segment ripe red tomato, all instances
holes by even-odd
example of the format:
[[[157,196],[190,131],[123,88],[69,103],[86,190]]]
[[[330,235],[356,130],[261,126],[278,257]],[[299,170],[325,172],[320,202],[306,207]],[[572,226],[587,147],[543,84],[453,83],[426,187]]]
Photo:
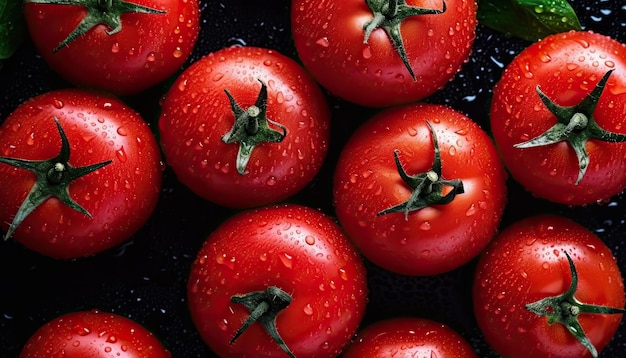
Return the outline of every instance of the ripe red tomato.
[[[211,53],[193,64],[182,73],[165,96],[159,123],[162,147],[167,161],[180,181],[201,197],[223,206],[235,208],[255,207],[286,199],[305,187],[319,171],[328,152],[330,110],[321,90],[314,81],[297,62],[273,50],[253,47],[230,47]]]
[[[159,197],[162,179],[159,147],[148,125],[137,113],[116,98],[109,95],[78,89],[64,89],[41,94],[23,103],[8,116],[0,128],[0,185],[3,189],[3,198],[0,202],[0,221],[7,234],[27,247],[44,255],[56,258],[74,258],[91,255],[120,244],[143,226],[153,212]]]
[[[446,325],[427,319],[412,317],[397,317],[375,322],[367,326],[358,332],[355,339],[341,356],[343,358],[358,358],[419,357],[455,358],[459,357],[468,358],[477,357],[471,345],[459,334]]]
[[[208,238],[198,253],[191,269],[188,284],[188,300],[192,318],[202,338],[218,356],[257,357],[283,357],[287,351],[298,357],[335,357],[348,342],[356,331],[363,317],[366,304],[367,288],[364,265],[359,255],[333,219],[312,208],[291,204],[253,209],[239,213],[222,223]],[[236,334],[248,319],[252,310],[264,306],[267,310],[244,330]],[[276,341],[267,332],[276,331]],[[284,340],[282,350],[277,341]]]
[[[381,111],[358,129],[347,142],[339,158],[334,177],[334,201],[338,219],[351,239],[367,259],[388,270],[405,275],[430,275],[442,273],[459,267],[477,255],[493,237],[498,227],[506,201],[505,171],[497,155],[495,147],[485,132],[472,120],[449,107],[431,104],[413,104]]]
[[[52,357],[75,358],[170,358],[171,354],[150,331],[138,322],[117,314],[103,312],[99,310],[91,310],[87,311],[77,311],[64,314],[44,324],[32,335],[23,348],[20,354],[19,358],[37,358]]]
[[[599,352],[606,346],[616,332],[623,314],[594,314],[576,305],[583,304],[619,308],[623,308],[625,303],[623,281],[619,267],[609,248],[598,237],[581,225],[564,217],[551,215],[537,215],[520,220],[507,227],[492,242],[481,256],[477,266],[473,287],[474,310],[478,324],[487,341],[497,353],[505,357],[568,357],[592,357],[591,352],[562,324],[555,322],[551,324],[547,318],[533,312],[545,314],[563,312],[564,317],[574,322],[572,327],[588,337],[590,343]],[[561,295],[567,292],[574,295],[551,302],[545,307],[530,309],[540,300]],[[572,284],[574,280],[573,270],[569,266],[567,255],[571,258],[577,277],[577,284]]]
[[[77,85],[102,89],[121,95],[132,95],[159,83],[175,73],[184,63],[192,51],[199,33],[199,13],[197,0],[118,0],[112,1],[90,0],[72,0],[60,2],[53,0],[26,0],[24,7],[24,13],[30,36],[38,51],[49,66],[67,80]]]
[[[626,87],[626,46],[606,36],[594,32],[573,31],[549,36],[531,45],[517,55],[507,67],[494,89],[491,111],[491,128],[498,149],[513,178],[534,195],[554,202],[573,205],[586,204],[608,199],[622,191],[626,186],[626,143],[626,128],[623,124]]]
[[[348,101],[369,107],[381,107],[417,101],[441,89],[460,69],[462,65],[469,57],[475,36],[477,6],[475,1],[461,0],[390,1],[386,0],[339,0],[322,2],[309,0],[294,0],[291,6],[291,24],[295,47],[303,64],[320,83],[333,94]]]

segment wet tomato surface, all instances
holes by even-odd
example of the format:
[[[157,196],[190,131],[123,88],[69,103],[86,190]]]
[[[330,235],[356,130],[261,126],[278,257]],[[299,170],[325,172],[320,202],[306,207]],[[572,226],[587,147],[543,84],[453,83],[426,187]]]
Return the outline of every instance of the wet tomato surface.
[[[29,338],[44,324],[68,312],[97,309],[131,318],[150,330],[175,357],[219,357],[203,339],[191,316],[188,294],[189,272],[206,238],[226,220],[239,213],[241,209],[227,207],[204,199],[179,180],[173,169],[166,164],[162,169],[162,189],[152,215],[127,241],[95,255],[79,259],[56,260],[29,249],[14,239],[0,240],[0,286],[5,293],[0,298],[0,356],[17,357]],[[479,357],[496,358],[500,356],[487,341],[476,320],[472,303],[472,285],[478,257],[459,267],[437,275],[413,276],[394,273],[364,258],[368,290],[366,309],[359,329],[391,317],[406,316],[428,319],[445,324],[467,341]],[[178,72],[145,91],[123,97],[124,103],[138,111],[159,140],[158,122],[165,94],[182,71],[208,54],[232,46],[250,46],[271,49],[297,62],[300,58],[291,31],[292,1],[278,0],[269,6],[264,2],[201,2],[199,9],[199,36],[189,57]],[[444,87],[422,100],[428,103],[449,106],[470,118],[493,138],[489,117],[493,89],[510,63],[531,43],[493,30],[482,24],[479,19],[469,57]],[[499,232],[518,220],[534,214],[555,214],[575,221],[595,234],[611,249],[621,272],[626,272],[624,208],[626,198],[620,192],[602,201],[583,205],[561,204],[534,196],[510,175],[507,180],[507,203],[500,219]],[[333,179],[341,152],[351,135],[381,110],[342,99],[320,85],[330,111],[328,151],[318,173],[299,191],[283,202],[314,208],[336,219],[336,208],[333,200]],[[14,55],[0,63],[0,121],[4,122],[19,105],[35,95],[75,86],[49,66],[30,39],[26,39]],[[626,9],[619,1],[570,1],[579,18],[581,27],[626,43]],[[622,319],[614,336],[602,350],[599,357],[620,357],[626,338],[626,326]],[[235,340],[235,345],[248,334],[261,329],[257,322]],[[428,1],[429,8],[442,9],[442,1]],[[379,29],[372,32],[370,40],[385,38]],[[528,9],[549,16],[549,9],[538,7]],[[58,133],[53,121],[48,129],[50,137]],[[395,66],[406,76],[406,68],[400,60]],[[246,306],[237,305],[237,313],[245,316]],[[601,76],[588,83],[590,89],[599,82]],[[457,11],[447,0],[447,13]],[[559,260],[564,272],[568,274],[566,261]],[[386,96],[375,92],[373,101]],[[259,82],[252,100],[261,92]],[[346,62],[346,69],[354,69],[353,62]],[[530,88],[528,96],[537,94],[536,89]],[[335,80],[350,83],[347,76]],[[550,86],[542,84],[541,89],[547,93]],[[607,83],[616,83],[612,73]],[[393,151],[384,155],[394,159]],[[396,180],[402,181],[394,167]],[[7,226],[12,218],[2,219]]]

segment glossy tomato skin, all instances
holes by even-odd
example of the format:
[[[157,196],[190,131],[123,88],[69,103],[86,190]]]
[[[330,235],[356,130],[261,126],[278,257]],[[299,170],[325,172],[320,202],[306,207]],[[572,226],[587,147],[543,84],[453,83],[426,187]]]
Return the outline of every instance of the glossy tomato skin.
[[[153,333],[139,323],[123,316],[94,309],[85,311],[77,311],[64,314],[42,325],[31,337],[26,343],[21,352],[19,358],[44,358],[53,357],[76,358],[170,358],[171,354]]]
[[[361,358],[365,357],[372,358],[402,357],[429,358],[433,357],[442,358],[472,358],[477,356],[472,347],[462,336],[444,324],[427,319],[415,317],[395,317],[372,323],[359,331],[353,341],[341,356],[343,358]]]
[[[104,25],[97,26],[56,52],[53,51],[73,30],[87,14],[86,8],[81,6],[70,6],[25,2],[24,13],[30,36],[38,51],[49,66],[66,80],[76,85],[101,89],[120,95],[133,95],[159,83],[174,74],[184,63],[190,55],[199,34],[199,12],[197,0],[130,0],[131,3],[145,6],[157,10],[166,12],[162,14],[126,13],[121,15],[121,31],[111,35],[106,34],[111,29]]]
[[[563,325],[556,323],[549,325],[545,316],[541,317],[525,309],[525,305],[550,296],[560,295],[567,290],[571,282],[571,275],[564,249],[569,253],[577,270],[579,282],[575,297],[583,303],[623,308],[625,303],[623,282],[619,267],[607,246],[589,230],[577,223],[561,216],[549,215],[537,215],[520,220],[507,227],[492,242],[481,256],[477,266],[473,287],[474,309],[478,324],[486,339],[496,352],[505,357],[591,357],[590,352],[569,333]],[[622,318],[621,314],[600,315],[596,314],[581,314],[578,318],[582,328],[598,351],[605,347],[615,333]]]
[[[167,162],[176,174],[178,179],[198,195],[220,205],[233,208],[251,208],[283,200],[303,189],[316,175],[324,162],[328,149],[329,135],[330,109],[320,88],[298,63],[274,50],[254,47],[230,47],[209,54],[193,64],[181,74],[165,96],[159,121],[161,143]],[[257,145],[253,150],[244,175],[236,170],[236,160],[239,147],[238,143],[225,144],[221,138],[232,129],[235,117],[225,90],[229,92],[237,103],[244,109],[255,104],[261,89],[261,81],[267,85],[267,118],[286,127],[286,135],[281,142],[267,142]]]
[[[622,191],[626,186],[626,143],[610,143],[590,138],[586,145],[589,156],[589,166],[581,181],[575,185],[579,170],[578,160],[571,146],[566,142],[534,148],[515,148],[514,145],[538,136],[557,123],[557,119],[542,102],[536,91],[537,86],[558,105],[573,106],[579,103],[594,87],[607,71],[613,70],[593,114],[595,120],[601,128],[611,132],[626,134],[626,128],[623,124],[623,109],[626,104],[626,98],[623,94],[626,88],[626,46],[606,36],[594,32],[574,31],[550,36],[524,49],[507,67],[495,87],[491,108],[491,128],[497,147],[512,177],[535,196],[559,203],[573,205],[587,204],[608,199]]]
[[[343,148],[334,175],[334,201],[337,217],[349,236],[365,257],[379,266],[396,273],[419,276],[444,273],[465,264],[482,250],[496,233],[506,202],[506,174],[490,138],[474,121],[449,107],[430,104],[413,104],[382,111],[358,128]],[[409,200],[411,189],[401,178],[394,162],[393,152],[398,149],[400,161],[407,173],[413,175],[426,172],[433,166],[434,148],[427,121],[431,124],[438,139],[441,156],[442,176],[446,179],[462,179],[465,193],[459,194],[448,204],[438,204],[408,213],[407,220],[402,212],[376,216],[380,211]]]
[[[118,245],[129,238],[146,223],[156,206],[160,193],[162,178],[162,166],[159,148],[152,132],[140,115],[115,97],[107,94],[79,89],[62,89],[41,94],[23,103],[8,116],[0,128],[0,156],[32,160],[44,160],[56,157],[61,149],[61,137],[53,119],[57,118],[68,139],[70,147],[70,164],[75,167],[85,166],[109,160],[113,161],[104,167],[73,181],[69,186],[70,197],[91,214],[91,218],[71,208],[54,197],[48,199],[33,211],[17,228],[13,235],[16,240],[28,248],[53,258],[66,259],[92,255]],[[4,196],[0,203],[0,220],[3,229],[7,229],[18,209],[36,181],[35,173],[0,162],[0,184],[4,189]]]
[[[335,357],[355,333],[363,317],[368,293],[364,265],[359,255],[334,220],[314,209],[293,204],[285,204],[240,212],[223,223],[210,235],[198,253],[191,269],[188,285],[188,296],[191,315],[204,341],[219,357],[282,357],[286,355],[257,322],[251,326],[231,345],[228,343],[248,316],[248,311],[243,305],[232,303],[229,297],[255,291],[263,291],[269,286],[277,286],[292,296],[292,303],[278,315],[276,322],[277,330],[296,357]]]
[[[368,107],[383,107],[417,101],[426,97],[445,86],[454,76],[469,57],[475,36],[477,4],[473,0],[445,0],[447,9],[443,14],[420,15],[407,18],[401,23],[401,31],[408,58],[417,80],[413,80],[385,31],[379,28],[372,32],[368,44],[364,44],[364,34],[363,25],[374,16],[364,0],[334,0],[322,2],[309,0],[294,0],[292,4],[291,22],[294,42],[299,58],[317,81],[333,94],[348,101]],[[407,0],[408,5],[441,10],[443,6],[443,0]]]

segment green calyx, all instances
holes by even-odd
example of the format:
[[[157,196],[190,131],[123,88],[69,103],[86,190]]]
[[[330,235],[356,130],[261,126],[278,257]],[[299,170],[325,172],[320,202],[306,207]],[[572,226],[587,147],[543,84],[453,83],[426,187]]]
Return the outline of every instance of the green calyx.
[[[410,64],[407,56],[401,32],[401,23],[407,18],[413,16],[433,14],[440,14],[446,12],[446,5],[445,0],[442,0],[442,9],[434,9],[422,8],[408,5],[405,0],[366,0],[366,3],[375,17],[364,24],[364,43],[367,44],[370,36],[373,31],[378,28],[382,28],[387,34],[398,54],[401,58],[413,80],[416,81],[416,77]]]
[[[53,49],[55,53],[89,31],[98,25],[102,24],[108,27],[107,35],[112,35],[122,30],[121,16],[125,13],[163,14],[166,12],[159,10],[136,4],[122,0],[24,0],[27,3],[50,4],[72,6],[81,6],[87,8],[87,14],[83,19],[66,38]]]
[[[422,209],[429,206],[437,204],[448,204],[454,199],[456,195],[464,192],[463,184],[460,179],[447,180],[442,177],[442,167],[440,153],[437,138],[430,123],[426,122],[432,136],[434,151],[434,159],[432,168],[426,172],[411,176],[407,174],[399,159],[397,150],[394,151],[394,157],[396,166],[400,176],[405,183],[412,189],[412,193],[407,201],[394,206],[377,213],[377,217],[385,214],[403,212],[407,221],[409,212]],[[445,194],[443,194],[446,186],[453,187]]]
[[[577,105],[569,107],[560,106],[555,103],[543,93],[538,85],[536,90],[543,103],[556,118],[558,122],[545,132],[536,137],[513,146],[517,148],[529,148],[550,145],[562,141],[567,141],[575,152],[579,163],[579,171],[575,184],[578,185],[583,178],[589,165],[589,156],[585,146],[589,139],[596,139],[601,141],[617,143],[626,141],[626,135],[610,132],[601,128],[594,119],[593,114],[600,97],[613,70],[608,70],[591,92]]]
[[[575,298],[578,282],[578,274],[572,259],[569,254],[565,252],[566,257],[567,257],[572,278],[570,286],[565,293],[557,296],[548,297],[526,305],[526,309],[534,313],[539,316],[547,316],[548,324],[559,323],[564,325],[573,336],[591,353],[594,358],[598,356],[597,350],[586,335],[579,323],[578,318],[579,314],[621,314],[626,313],[625,309],[585,304],[579,301]]]
[[[295,358],[295,356],[284,342],[277,330],[276,323],[276,316],[291,303],[292,297],[287,293],[281,289],[275,286],[270,286],[264,291],[257,291],[241,295],[236,295],[231,297],[231,302],[244,305],[249,310],[250,314],[244,323],[237,331],[228,344],[233,344],[238,337],[251,325],[256,322],[260,323],[270,336],[290,358]]]
[[[230,131],[222,137],[222,141],[227,144],[235,143],[239,143],[239,150],[237,155],[236,164],[237,171],[242,175],[246,174],[246,167],[254,148],[259,144],[266,142],[281,142],[285,137],[287,133],[287,129],[282,125],[267,118],[267,88],[264,82],[260,81],[261,85],[261,89],[254,105],[244,109],[237,103],[227,89],[225,92],[228,97],[235,120],[234,124]],[[269,123],[281,129],[276,130],[269,127]]]
[[[88,174],[105,166],[112,162],[111,160],[82,167],[74,167],[69,164],[70,154],[70,147],[66,135],[57,119],[54,119],[61,138],[62,145],[59,153],[56,157],[46,160],[41,161],[27,160],[14,158],[0,157],[0,163],[4,163],[19,168],[28,170],[32,172],[36,175],[36,181],[25,199],[19,208],[4,238],[6,240],[12,235],[15,230],[30,213],[50,197],[55,197],[71,208],[91,218],[91,214],[71,198],[69,192],[69,186],[76,179]]]

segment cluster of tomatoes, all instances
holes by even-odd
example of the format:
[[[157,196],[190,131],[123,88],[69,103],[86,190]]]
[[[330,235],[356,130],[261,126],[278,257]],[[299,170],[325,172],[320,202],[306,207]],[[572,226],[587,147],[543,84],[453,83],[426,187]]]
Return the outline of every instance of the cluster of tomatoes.
[[[180,248],[185,262],[156,264],[175,267],[175,277],[162,286],[181,302],[174,304],[187,341],[203,342],[199,350],[177,347],[184,341],[166,338],[178,326],[162,318],[158,323],[111,312],[111,297],[77,298],[55,310],[27,340],[9,343],[20,356],[167,357],[180,352],[225,356],[359,357],[422,354],[471,357],[496,353],[505,357],[596,357],[611,341],[620,326],[625,303],[623,280],[615,253],[587,224],[590,217],[618,205],[626,183],[626,46],[615,36],[581,29],[558,32],[535,42],[515,41],[481,26],[478,3],[460,0],[406,1],[293,1],[257,14],[233,13],[215,20],[207,5],[193,0],[64,2],[38,0],[25,2],[24,12],[33,51],[58,88],[38,92],[0,115],[0,185],[5,191],[0,210],[6,252],[19,254],[55,271],[86,278],[79,270],[110,266],[126,256],[125,266],[113,271],[123,277],[146,269],[128,260],[159,255],[157,245]],[[239,39],[234,47],[207,40],[221,35],[219,28],[245,28],[258,45]],[[510,45],[509,59],[499,61],[487,47],[494,40]],[[427,297],[402,296],[405,285],[421,285]],[[269,37],[257,35],[253,23],[234,24],[257,15]],[[487,63],[500,70],[484,83],[478,80]],[[461,96],[465,80],[480,83],[472,95]],[[251,12],[252,3],[220,6]],[[269,13],[281,18],[284,28],[271,27]],[[92,289],[107,278],[91,277]]]

